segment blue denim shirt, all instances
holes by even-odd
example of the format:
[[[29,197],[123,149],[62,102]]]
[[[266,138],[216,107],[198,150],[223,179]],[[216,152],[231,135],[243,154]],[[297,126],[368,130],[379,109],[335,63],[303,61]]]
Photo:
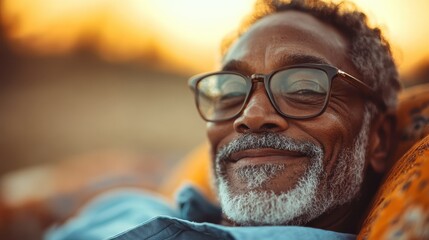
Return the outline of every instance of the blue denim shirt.
[[[335,232],[314,228],[294,226],[269,226],[247,227],[230,227],[219,225],[221,217],[221,210],[207,201],[202,195],[191,186],[187,186],[180,191],[177,198],[178,207],[174,208],[170,206],[161,198],[140,190],[125,189],[104,194],[93,201],[82,210],[80,214],[63,225],[51,228],[45,235],[46,240],[81,240],[104,239],[127,240],[148,239],[152,240],[165,239],[181,239],[185,240],[212,239],[258,240],[262,239],[273,240],[299,239],[304,240],[326,239],[333,240],[348,240],[355,239],[356,235]]]

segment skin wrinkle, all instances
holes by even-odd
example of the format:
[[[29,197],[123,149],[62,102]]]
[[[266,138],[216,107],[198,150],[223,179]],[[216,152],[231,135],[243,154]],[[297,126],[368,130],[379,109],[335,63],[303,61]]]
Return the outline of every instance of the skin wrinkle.
[[[335,146],[331,152],[325,156],[326,161],[327,159],[325,170],[327,172],[331,172],[334,167],[337,160],[338,162],[337,157],[339,160],[341,152],[344,148],[344,143],[351,144],[353,144],[353,142],[349,140],[349,141],[339,134],[338,135],[327,132],[326,134],[330,136],[332,140],[333,139],[334,139],[338,140],[334,142]],[[348,127],[343,127],[343,125],[336,120],[338,119],[328,116],[329,120],[329,121],[333,122],[336,127],[339,128],[349,129],[353,129],[351,125],[347,126]],[[333,115],[335,114],[331,114],[331,116]]]
[[[251,135],[234,140],[220,151],[216,160],[216,174],[219,198],[225,215],[231,220],[242,225],[300,225],[310,221],[333,207],[349,202],[359,194],[362,182],[365,159],[365,152],[368,142],[371,115],[369,109],[365,108],[362,126],[355,140],[355,144],[349,149],[344,149],[340,154],[340,158],[333,170],[333,174],[329,175],[325,186],[320,178],[327,178],[323,168],[323,152],[320,147],[311,143],[300,143],[277,134]],[[295,187],[291,190],[277,195],[273,191],[260,189],[253,182],[250,191],[243,194],[238,194],[231,191],[228,176],[220,169],[225,168],[225,160],[233,153],[250,147],[257,147],[261,148],[274,147],[278,149],[294,151],[298,149],[310,149],[311,163],[307,171],[298,181]],[[266,171],[263,166],[252,166],[245,169],[247,177]],[[282,173],[275,168],[274,175],[263,180],[268,181]],[[323,189],[316,195],[317,189]]]
[[[353,141],[351,140],[344,139],[343,135],[339,134],[335,134],[334,132],[328,130],[322,133],[328,136],[335,146],[333,147],[333,151],[326,152],[323,148],[323,143],[318,140],[316,135],[323,131],[323,128],[318,128],[318,122],[311,119],[308,120],[300,121],[296,121],[289,124],[294,124],[308,133],[316,143],[321,146],[325,154],[326,163],[325,171],[330,172],[334,165],[336,161],[330,161],[331,159],[336,160],[340,154],[340,153],[343,148],[343,144],[353,144]],[[342,123],[338,122],[338,118],[334,117],[337,114],[341,114],[341,111],[337,111],[335,106],[332,113],[325,112],[325,116],[329,120],[325,120],[330,122],[337,128],[342,128],[343,131],[346,131],[346,129],[351,129],[354,133],[355,128],[357,132],[352,134],[358,134],[358,129],[357,129],[352,126],[352,120],[346,121],[347,127],[343,127]],[[314,129],[318,129],[319,132],[311,131]],[[344,109],[343,105],[340,109]]]
[[[364,115],[362,127],[351,149],[345,151],[340,155],[340,159],[344,160],[339,162],[333,172],[336,177],[332,182],[336,183],[337,188],[332,190],[332,192],[345,191],[341,188],[345,184],[351,184],[351,188],[346,188],[346,190],[355,189],[359,189],[359,191],[354,193],[352,192],[345,193],[350,197],[339,204],[343,204],[347,202],[352,200],[360,192],[360,188],[363,181],[363,172],[365,165],[364,165],[366,157],[365,155],[366,151],[365,150],[368,144],[369,139],[370,123],[372,117],[370,111],[369,106],[365,106]],[[347,176],[355,174],[356,178],[352,178],[351,181],[344,181],[347,179],[342,179],[338,177],[340,172],[345,172]],[[353,153],[352,156],[346,154],[348,153]]]

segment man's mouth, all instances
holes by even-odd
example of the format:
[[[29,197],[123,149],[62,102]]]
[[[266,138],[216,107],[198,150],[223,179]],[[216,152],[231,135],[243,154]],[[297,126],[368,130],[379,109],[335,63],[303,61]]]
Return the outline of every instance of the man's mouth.
[[[305,154],[301,153],[302,152],[283,150],[270,148],[259,148],[255,149],[249,149],[236,152],[231,154],[227,161],[234,163],[240,162],[244,163],[255,164],[264,163],[283,162],[291,160],[296,160],[300,158],[305,157]]]

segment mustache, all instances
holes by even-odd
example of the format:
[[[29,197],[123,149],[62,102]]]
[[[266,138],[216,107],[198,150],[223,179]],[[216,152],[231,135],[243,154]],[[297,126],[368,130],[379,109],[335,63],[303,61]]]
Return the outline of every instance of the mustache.
[[[321,146],[312,142],[293,139],[277,133],[269,133],[256,134],[252,133],[243,135],[236,139],[235,139],[224,146],[217,152],[216,157],[216,162],[225,161],[231,158],[231,154],[242,151],[250,149],[270,148],[279,150],[283,150],[297,152],[307,157],[312,158],[319,157],[323,155],[323,150]]]

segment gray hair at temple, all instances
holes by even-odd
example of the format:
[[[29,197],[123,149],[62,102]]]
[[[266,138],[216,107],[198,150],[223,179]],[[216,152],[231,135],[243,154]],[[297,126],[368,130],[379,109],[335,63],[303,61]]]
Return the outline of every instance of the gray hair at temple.
[[[371,28],[368,23],[367,16],[357,9],[355,5],[349,2],[333,3],[320,0],[291,0],[287,1],[277,0],[257,0],[252,13],[242,22],[240,27],[230,35],[225,38],[222,44],[221,54],[224,56],[232,44],[254,23],[265,16],[278,12],[289,10],[295,10],[310,14],[323,22],[327,23],[336,28],[347,37],[351,44],[349,50],[348,54],[352,62],[361,75],[363,80],[379,93],[389,109],[396,109],[397,99],[397,94],[401,87],[396,66],[393,59],[389,44],[382,34],[380,28]]]

